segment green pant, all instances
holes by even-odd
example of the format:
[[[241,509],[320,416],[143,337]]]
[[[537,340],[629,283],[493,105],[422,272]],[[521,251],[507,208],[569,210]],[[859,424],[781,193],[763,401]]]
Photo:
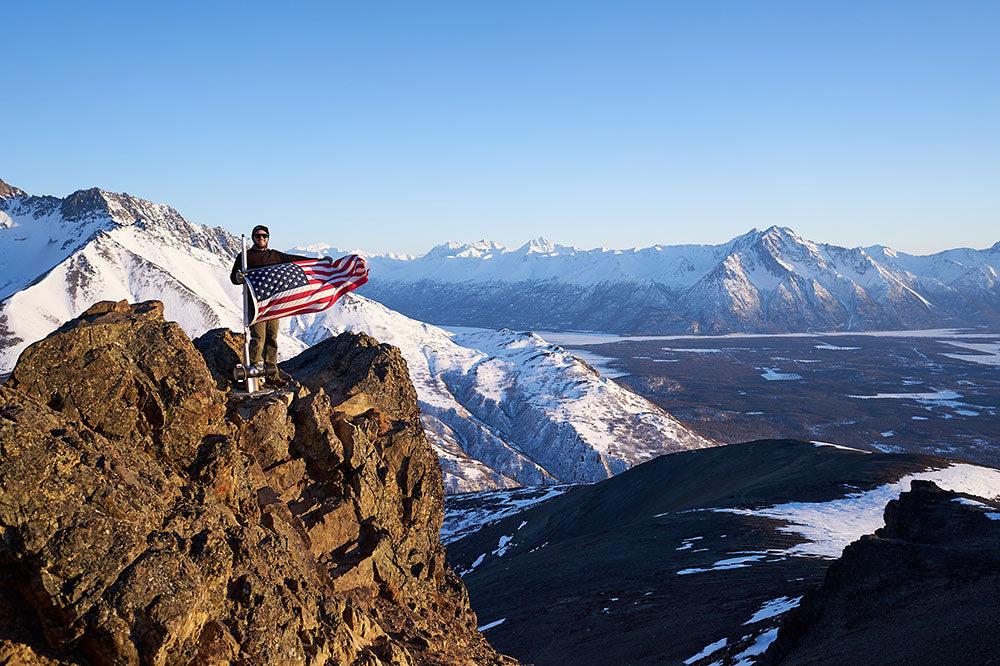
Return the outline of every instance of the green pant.
[[[250,326],[251,339],[250,344],[250,356],[251,364],[256,364],[262,360],[267,364],[276,364],[277,352],[277,336],[280,322],[276,319],[263,322],[258,322]]]

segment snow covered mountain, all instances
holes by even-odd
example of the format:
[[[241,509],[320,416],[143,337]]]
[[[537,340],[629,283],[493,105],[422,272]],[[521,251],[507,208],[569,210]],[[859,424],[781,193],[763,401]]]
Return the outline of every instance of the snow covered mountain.
[[[218,326],[242,327],[238,292],[228,281],[231,258],[238,250],[239,240],[220,228],[212,229],[188,222],[171,207],[97,189],[78,191],[65,198],[29,196],[9,186],[0,189],[0,373],[9,372],[22,349],[101,299],[163,300],[169,314],[193,335]]]
[[[543,330],[596,330],[626,334],[761,332],[791,332],[815,330],[869,330],[1000,324],[1000,242],[985,250],[954,249],[927,256],[908,255],[882,246],[851,249],[805,240],[786,228],[772,227],[763,231],[755,229],[722,245],[660,245],[634,250],[581,249],[554,244],[542,237],[513,250],[485,240],[469,244],[446,243],[419,257],[373,256],[368,263],[380,277],[362,292],[412,317],[442,324],[489,327],[506,326]]]
[[[289,358],[323,339],[348,329],[365,332],[401,348],[418,393],[427,434],[441,457],[448,492],[603,479],[665,452],[715,445],[680,424],[663,410],[608,380],[581,361],[534,335],[500,331],[456,335],[412,319],[351,293],[329,311],[281,320],[280,358]],[[23,349],[99,300],[163,300],[167,317],[178,322],[192,338],[218,326],[241,329],[241,291],[228,282],[229,268],[241,241],[224,230],[190,223],[170,207],[96,189],[77,192],[64,199],[31,196],[0,181],[0,375],[9,371]]]
[[[715,445],[687,428],[654,404],[602,376],[586,363],[536,335],[506,330],[456,334],[408,318],[363,297],[349,294],[327,311],[291,318],[290,334],[309,345],[346,330],[362,331],[401,349],[418,394],[424,427],[441,460],[447,491],[454,492],[567,482],[587,482],[604,479],[664,453]]]

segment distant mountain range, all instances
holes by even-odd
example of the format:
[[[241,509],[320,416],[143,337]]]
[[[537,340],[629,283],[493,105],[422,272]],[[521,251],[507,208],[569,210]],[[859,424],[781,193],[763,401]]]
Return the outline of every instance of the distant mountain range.
[[[604,479],[662,453],[717,444],[686,428],[659,407],[606,379],[582,361],[536,336],[505,330],[456,335],[409,318],[353,293],[326,312],[282,320],[279,347],[281,358],[288,358],[343,330],[364,331],[401,349],[418,392],[425,430],[441,460],[447,492],[455,492]],[[177,321],[192,338],[218,327],[242,330],[241,292],[228,279],[233,256],[240,250],[240,240],[224,230],[189,222],[168,206],[94,188],[62,198],[31,196],[0,181],[0,376],[10,371],[22,350],[100,300],[163,301],[167,318]]]
[[[721,334],[735,332],[773,333],[845,330],[879,330],[1000,325],[1000,242],[985,250],[953,249],[926,256],[909,255],[884,246],[847,248],[805,240],[788,228],[772,227],[763,231],[756,229],[720,245],[659,245],[635,250],[582,249],[554,244],[542,237],[513,250],[486,239],[472,244],[443,243],[422,256],[381,255],[369,258],[373,273],[378,276],[361,292],[406,315],[438,324],[489,327],[506,326],[539,330],[591,330],[627,334]],[[326,245],[305,249],[325,250]]]

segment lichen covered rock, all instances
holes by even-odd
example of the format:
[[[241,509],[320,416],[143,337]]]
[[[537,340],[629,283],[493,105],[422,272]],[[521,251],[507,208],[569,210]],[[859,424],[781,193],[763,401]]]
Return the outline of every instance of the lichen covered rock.
[[[8,383],[0,388],[0,573],[0,655],[4,663],[65,664],[497,664],[514,662],[494,652],[480,635],[462,583],[446,565],[438,534],[443,512],[440,468],[422,433],[413,389],[398,351],[364,336],[345,334],[292,365],[311,383],[250,397],[221,393],[201,354],[175,324],[163,320],[161,304],[101,303],[24,352]]]

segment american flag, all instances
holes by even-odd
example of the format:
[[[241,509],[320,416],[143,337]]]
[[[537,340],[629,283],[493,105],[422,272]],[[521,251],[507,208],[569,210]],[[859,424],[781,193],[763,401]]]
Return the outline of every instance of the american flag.
[[[366,283],[368,278],[368,270],[363,257],[351,254],[334,261],[326,258],[278,264],[252,269],[245,274],[250,295],[251,307],[249,324],[276,319],[287,316],[321,311],[329,307],[342,295]]]

